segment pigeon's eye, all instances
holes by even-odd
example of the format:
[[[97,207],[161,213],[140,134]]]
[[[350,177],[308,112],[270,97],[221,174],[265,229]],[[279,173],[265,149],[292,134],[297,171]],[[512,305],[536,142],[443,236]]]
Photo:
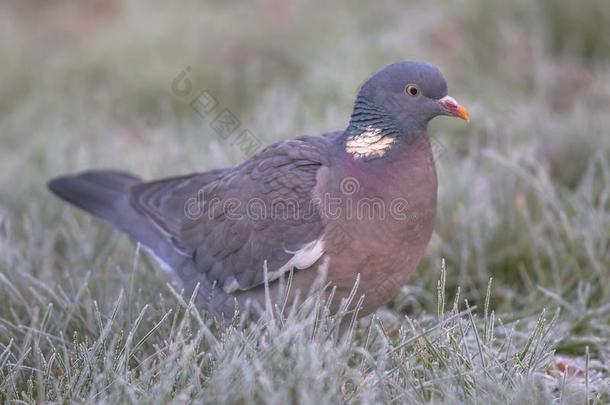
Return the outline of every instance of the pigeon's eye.
[[[411,96],[415,96],[419,95],[420,91],[416,84],[410,84],[406,86],[405,91],[407,94]]]

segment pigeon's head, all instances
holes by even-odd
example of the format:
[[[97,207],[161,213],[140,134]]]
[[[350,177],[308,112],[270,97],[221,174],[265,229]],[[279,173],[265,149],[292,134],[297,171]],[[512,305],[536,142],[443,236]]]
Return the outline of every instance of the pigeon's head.
[[[465,120],[470,119],[468,110],[447,94],[447,83],[439,69],[432,65],[424,62],[404,61],[387,66],[376,73],[364,83],[359,92],[350,124],[353,129],[364,129],[373,126],[380,130],[389,130],[403,132],[418,132],[424,130],[431,119],[440,115],[458,117]]]

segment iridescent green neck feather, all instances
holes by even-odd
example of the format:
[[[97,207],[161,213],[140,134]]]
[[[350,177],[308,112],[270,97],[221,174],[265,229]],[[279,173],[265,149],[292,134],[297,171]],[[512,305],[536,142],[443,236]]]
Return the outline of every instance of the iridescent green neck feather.
[[[345,134],[345,150],[356,158],[370,159],[384,156],[392,147],[396,141],[399,131],[395,120],[392,116],[389,111],[382,107],[372,103],[362,96],[358,96],[354,108],[349,125]]]

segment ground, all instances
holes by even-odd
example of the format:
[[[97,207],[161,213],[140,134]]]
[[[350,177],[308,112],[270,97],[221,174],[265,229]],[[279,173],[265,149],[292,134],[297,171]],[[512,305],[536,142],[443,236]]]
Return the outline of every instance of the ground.
[[[157,403],[197,401],[215,403],[426,403],[609,403],[610,399],[610,6],[606,0],[515,2],[464,0],[451,4],[440,1],[318,1],[196,2],[126,1],[8,0],[0,8],[0,402],[58,402]],[[58,201],[46,190],[45,182],[54,175],[91,168],[117,168],[137,173],[148,179],[233,165],[272,141],[346,127],[357,88],[369,74],[387,64],[404,58],[432,61],[446,73],[450,94],[471,109],[470,125],[444,118],[435,120],[430,127],[439,174],[439,219],[426,257],[411,281],[389,305],[359,322],[341,337],[336,328],[350,313],[329,316],[316,298],[297,309],[270,308],[267,318],[245,330],[221,328],[175,289],[161,270],[126,237]],[[218,129],[218,116],[229,120],[233,133]]]

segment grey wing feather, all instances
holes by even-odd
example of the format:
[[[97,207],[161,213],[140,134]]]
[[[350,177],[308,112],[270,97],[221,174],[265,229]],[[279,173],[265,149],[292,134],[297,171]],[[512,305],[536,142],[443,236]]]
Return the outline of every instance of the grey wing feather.
[[[314,259],[321,251],[321,244],[315,245],[324,232],[324,224],[312,201],[312,194],[316,184],[316,176],[319,169],[330,164],[328,157],[328,137],[306,137],[273,144],[238,167],[149,183],[136,184],[131,190],[131,204],[154,223],[180,251],[193,257],[196,269],[229,292],[250,289],[264,283],[263,266],[266,260],[271,278],[277,277],[292,266],[304,266],[308,260],[293,261],[296,250],[305,248]]]

